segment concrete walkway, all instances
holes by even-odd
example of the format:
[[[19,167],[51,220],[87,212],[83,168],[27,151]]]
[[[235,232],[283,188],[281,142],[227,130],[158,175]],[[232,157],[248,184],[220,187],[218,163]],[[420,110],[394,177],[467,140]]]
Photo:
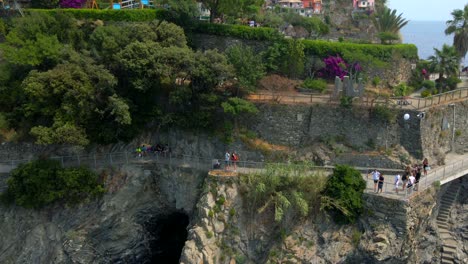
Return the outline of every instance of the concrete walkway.
[[[170,155],[164,156],[160,155],[141,158],[135,157],[134,153],[126,152],[119,152],[99,155],[95,154],[84,156],[50,157],[61,162],[64,167],[84,165],[96,169],[112,166],[127,164],[143,165],[146,164],[163,164],[173,166],[199,169],[209,171],[212,167],[214,159],[196,157],[192,156],[174,156]],[[394,183],[394,177],[397,172],[393,169],[381,169],[385,176],[385,180],[382,193],[376,194],[394,199],[408,199],[412,196],[432,186],[436,182],[443,184],[450,182],[463,176],[468,174],[468,154],[462,155],[452,154],[448,154],[446,159],[448,163],[444,166],[434,167],[429,171],[427,176],[422,176],[417,190],[402,190],[401,185],[398,193],[396,193]],[[258,173],[264,171],[264,168],[267,163],[241,160],[238,164],[237,173]],[[357,167],[357,169],[364,173],[362,175],[367,184],[366,193],[373,194],[374,184],[371,176],[368,173],[374,168],[367,168]],[[7,173],[20,164],[29,160],[22,160],[20,161],[0,161],[0,173]],[[316,167],[308,167],[311,173],[322,172],[329,175],[333,169],[333,166],[318,166]],[[286,163],[283,165],[292,165]]]

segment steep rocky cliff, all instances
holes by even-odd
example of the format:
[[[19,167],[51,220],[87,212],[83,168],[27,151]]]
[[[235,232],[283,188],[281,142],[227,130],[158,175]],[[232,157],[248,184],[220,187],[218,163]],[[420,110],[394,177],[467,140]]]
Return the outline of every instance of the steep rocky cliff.
[[[249,207],[251,203],[244,199],[237,178],[211,176],[206,179],[204,191],[197,206],[197,210],[181,258],[182,264],[201,263],[351,263],[436,263],[440,261],[440,244],[437,248],[437,235],[433,228],[438,191],[430,189],[419,194],[409,201],[394,200],[374,195],[366,195],[366,212],[355,225],[336,225],[325,212],[316,211],[289,231],[281,230],[273,220],[272,211],[253,216]]]
[[[51,206],[40,210],[31,210],[15,207],[0,206],[0,263],[149,263],[156,259],[164,260],[168,263],[176,263],[186,237],[186,227],[189,223],[189,217],[198,198],[198,187],[204,176],[195,170],[160,167],[156,169],[150,166],[146,168],[131,166],[127,166],[107,172],[106,186],[108,193],[101,199],[84,203],[78,207]],[[179,239],[173,238],[178,234]],[[172,230],[167,234],[167,229]]]

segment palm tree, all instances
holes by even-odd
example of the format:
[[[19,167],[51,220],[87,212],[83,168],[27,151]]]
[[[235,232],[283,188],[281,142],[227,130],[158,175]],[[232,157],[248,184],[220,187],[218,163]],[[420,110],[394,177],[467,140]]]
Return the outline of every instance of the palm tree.
[[[377,15],[372,18],[373,23],[375,27],[379,33],[382,43],[384,43],[388,40],[396,40],[400,39],[399,34],[400,29],[406,26],[409,21],[403,18],[401,13],[398,15],[396,14],[397,10],[393,10],[386,7],[384,7],[377,11]]]
[[[457,76],[459,69],[459,55],[457,51],[454,46],[449,46],[444,44],[441,50],[434,48],[435,54],[427,58],[430,62],[430,66],[431,71],[439,74],[439,86],[441,90],[443,87],[442,83],[443,81],[444,75],[448,76]]]
[[[468,4],[466,4],[463,10],[459,9],[454,10],[451,14],[453,19],[446,22],[447,27],[445,31],[446,35],[454,34],[454,40],[453,44],[460,56],[460,58],[464,58],[468,50]]]

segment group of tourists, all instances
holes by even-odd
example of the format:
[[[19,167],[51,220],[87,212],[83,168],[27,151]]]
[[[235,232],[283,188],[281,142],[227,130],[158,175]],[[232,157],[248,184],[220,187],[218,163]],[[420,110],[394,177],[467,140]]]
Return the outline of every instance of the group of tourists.
[[[224,155],[224,161],[225,165],[224,169],[227,170],[234,169],[232,170],[237,171],[237,164],[239,161],[239,154],[236,152],[235,151],[231,153],[228,151],[226,151]]]
[[[145,157],[149,155],[149,154],[158,155],[158,154],[167,155],[169,152],[170,154],[170,148],[168,144],[159,144],[159,143],[153,146],[145,144],[140,145],[142,146],[137,147],[135,151],[138,158],[139,157]]]
[[[401,184],[403,191],[408,190],[412,190],[417,191],[420,179],[421,179],[422,175],[427,176],[428,171],[430,168],[427,158],[425,158],[421,164],[415,164],[412,166],[408,165],[405,169],[404,173],[402,175],[398,174],[395,176],[394,183],[394,188],[397,194],[399,193]],[[374,183],[374,193],[382,193],[384,183],[385,179],[384,174],[375,169],[371,172]]]

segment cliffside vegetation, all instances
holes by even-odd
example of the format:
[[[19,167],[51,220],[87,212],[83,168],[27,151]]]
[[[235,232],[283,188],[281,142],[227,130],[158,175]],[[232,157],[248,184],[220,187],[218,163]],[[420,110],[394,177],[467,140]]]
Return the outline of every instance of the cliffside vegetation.
[[[71,168],[62,168],[60,162],[52,160],[38,160],[23,164],[12,171],[8,180],[8,189],[0,197],[4,202],[11,203],[13,202],[20,206],[28,208],[40,208],[46,205],[59,201],[69,204],[75,204],[100,195],[104,193],[103,187],[99,182],[97,174],[88,169],[83,167]]]
[[[319,172],[312,172],[312,167],[308,164],[272,165],[266,168],[265,172],[241,176],[241,189],[252,219],[256,219],[264,214],[272,214],[275,221],[284,232],[300,222],[301,219],[318,214],[321,209],[330,210],[337,222],[354,222],[362,212],[363,208],[362,194],[365,188],[365,182],[358,171],[348,166],[342,165],[335,168],[332,175],[328,177]]]
[[[196,51],[189,48],[182,28],[167,22],[155,21],[142,23],[126,22],[104,24],[100,21],[78,20],[61,12],[54,16],[40,13],[33,13],[24,18],[18,18],[8,22],[5,40],[1,45],[0,78],[0,111],[12,129],[16,130],[20,138],[34,137],[38,143],[49,144],[58,143],[86,145],[90,142],[107,143],[119,140],[129,140],[149,126],[153,127],[176,126],[193,129],[212,127],[223,117],[216,112],[231,93],[222,83],[234,78],[235,70],[224,55],[214,50]]]

